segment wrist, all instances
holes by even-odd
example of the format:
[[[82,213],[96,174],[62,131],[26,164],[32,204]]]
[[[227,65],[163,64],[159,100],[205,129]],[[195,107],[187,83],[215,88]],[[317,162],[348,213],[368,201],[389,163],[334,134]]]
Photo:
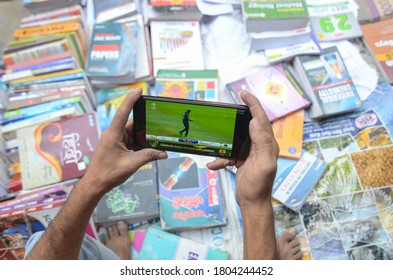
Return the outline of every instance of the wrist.
[[[102,198],[105,193],[105,192],[101,190],[105,188],[100,186],[95,182],[84,176],[78,182],[75,186],[75,187],[73,191],[81,192],[80,193],[79,195],[89,201],[98,201]]]
[[[272,208],[272,204],[271,195],[269,198],[257,199],[258,200],[248,201],[243,201],[238,203],[242,214],[257,214],[266,213],[266,211],[270,212]]]

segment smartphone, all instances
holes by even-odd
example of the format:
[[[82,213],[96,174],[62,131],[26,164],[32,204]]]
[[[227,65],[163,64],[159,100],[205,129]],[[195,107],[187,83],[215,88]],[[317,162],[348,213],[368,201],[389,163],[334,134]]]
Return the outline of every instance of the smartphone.
[[[244,159],[248,154],[250,144],[249,127],[249,123],[251,119],[251,114],[247,106],[231,104],[183,99],[162,97],[142,96],[136,103],[133,109],[134,129],[133,135],[135,144],[142,148],[152,148],[163,150],[233,159]]]

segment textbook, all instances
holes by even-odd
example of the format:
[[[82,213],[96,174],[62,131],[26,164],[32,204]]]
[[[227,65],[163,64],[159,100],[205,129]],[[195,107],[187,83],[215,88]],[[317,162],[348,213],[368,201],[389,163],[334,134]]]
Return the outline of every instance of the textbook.
[[[358,12],[358,16],[357,18],[360,24],[364,24],[373,22],[384,21],[393,17],[392,9],[393,11],[393,0],[354,0],[359,7]]]
[[[22,181],[23,189],[30,189],[46,185],[82,177],[90,161],[98,141],[100,133],[95,113],[90,113],[54,122],[44,123],[17,130],[17,137],[19,144],[19,150],[22,169]]]
[[[340,114],[358,109],[363,105],[359,97],[355,86],[352,81],[337,47],[331,47],[323,50],[323,55],[317,56],[299,56],[295,58],[294,66],[297,71],[300,80],[305,90],[312,101],[312,104],[309,111],[309,115],[311,119],[318,119],[329,116]]]
[[[219,97],[218,70],[164,70],[160,69],[157,74],[154,94],[157,96],[203,100],[210,101],[218,101]]]
[[[295,29],[280,31],[276,31],[254,32],[250,33],[252,49],[256,50],[260,50],[276,48],[281,48],[286,47],[289,45],[299,44],[304,43],[310,40],[312,36],[310,25],[303,28]]]
[[[190,70],[204,70],[204,62],[199,22],[195,21],[154,21],[150,24],[154,75],[157,75],[158,70],[163,69]]]
[[[228,260],[228,253],[220,250],[215,250],[206,245],[193,241],[165,231],[157,226],[150,226],[147,231],[137,260]]]
[[[322,176],[328,165],[324,161],[305,151],[303,151],[299,160],[292,159],[278,158],[277,163],[278,166],[275,180],[273,185],[272,196],[287,207],[296,212],[298,212],[314,187]]]
[[[300,158],[302,151],[303,130],[304,122],[304,110],[299,110],[297,111],[277,120],[273,122],[272,128],[273,130],[274,136],[278,144],[280,150],[279,155],[281,157],[296,159]]]
[[[304,55],[308,54],[312,55],[321,54],[322,50],[316,38],[312,35],[308,41],[301,43],[295,44],[291,44],[287,46],[275,48],[269,48],[264,50],[267,61],[271,64],[292,60],[295,57],[299,55]]]
[[[371,53],[374,58],[375,63],[379,69],[383,76],[389,83],[393,84],[393,48],[392,44],[393,28],[393,19],[388,19],[388,20],[362,25],[363,36],[363,40],[368,49]]]
[[[157,172],[156,161],[143,166],[122,184],[113,189],[109,192],[105,194],[98,204],[95,211],[95,219],[98,224],[105,226],[110,226],[118,221],[123,220],[130,224],[150,219],[155,217],[159,217],[158,194],[157,183]]]
[[[177,231],[218,226],[222,226],[226,224],[226,217],[224,199],[221,191],[220,180],[217,171],[213,171],[206,168],[206,160],[202,157],[178,154],[174,154],[164,161],[157,161],[158,165],[158,178],[160,201],[160,209],[161,227],[165,230],[172,230]]]
[[[93,81],[96,80],[106,81],[110,83],[129,83],[135,80],[135,70],[137,54],[138,38],[138,31],[139,29],[137,21],[132,21],[130,22],[118,23],[110,22],[99,24],[95,24],[93,29],[92,38],[86,65],[86,73]]]
[[[306,99],[302,89],[286,65],[281,63],[272,66],[268,66],[242,79],[232,82],[226,85],[226,90],[235,102],[239,104],[244,104],[239,95],[242,90],[247,90],[257,97],[264,109],[269,120],[273,121],[290,113],[310,106],[310,101]]]
[[[304,0],[273,0],[275,1],[267,0],[242,0],[242,13],[247,32],[279,31],[292,29],[305,28],[309,21],[306,4]]]
[[[40,1],[34,0],[22,0],[23,6],[33,14],[37,14],[45,12],[49,12],[54,10],[68,7],[80,4],[81,0],[66,0],[68,1],[60,0],[43,0],[45,1],[39,0]]]
[[[143,16],[145,20],[145,24],[148,25],[155,21],[172,21],[170,20],[179,21],[183,20],[186,21],[190,20],[193,21],[200,21],[203,15],[199,9],[195,0],[176,1],[174,0],[147,0],[143,2],[142,11],[143,9]]]
[[[137,7],[135,2],[131,0],[113,0],[107,1],[97,0],[93,0],[95,19],[95,23],[99,24],[110,21],[114,21],[128,17],[137,13]]]
[[[307,5],[312,28],[315,35],[319,41],[325,41],[348,40],[354,38],[362,37],[362,33],[357,19],[355,15],[355,10],[349,1],[341,0],[322,1],[316,0],[307,0]]]

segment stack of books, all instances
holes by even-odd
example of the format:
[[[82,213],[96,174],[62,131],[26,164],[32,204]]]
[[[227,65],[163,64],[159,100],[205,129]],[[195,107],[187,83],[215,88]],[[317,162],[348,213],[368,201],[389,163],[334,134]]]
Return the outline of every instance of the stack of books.
[[[197,1],[193,0],[183,0],[179,1],[169,0],[144,0],[142,9],[145,22],[148,26],[152,21],[178,21],[187,20],[196,21],[200,21],[203,15],[199,10],[197,6]]]
[[[46,229],[51,221],[55,218],[60,209],[64,204],[76,181],[68,181],[61,184],[51,185],[28,192],[17,195],[14,199],[0,203],[0,259],[24,259],[25,247],[30,236],[35,233]],[[95,227],[93,219],[90,218],[86,233],[97,240],[98,235]]]
[[[78,0],[69,0],[65,1],[61,0],[22,0],[24,7],[28,10],[33,14],[36,14],[55,10],[79,4],[82,1]]]
[[[58,121],[65,117],[82,115],[94,112],[96,107],[95,97],[89,81],[83,69],[85,65],[86,52],[89,45],[89,38],[87,34],[87,27],[83,10],[79,5],[69,7],[42,13],[23,18],[18,29],[14,32],[14,40],[9,43],[9,47],[4,52],[3,60],[5,65],[5,72],[1,79],[5,85],[5,110],[1,112],[0,120],[2,136],[2,152],[17,166],[21,160],[19,140],[16,138],[19,131],[33,126],[37,127],[45,123]],[[10,188],[17,190],[16,186],[21,187],[21,179],[19,175],[14,177],[8,183]],[[15,176],[28,166],[21,165],[17,168],[11,168]]]
[[[275,1],[265,0],[261,1],[247,0],[242,0],[242,6],[243,20],[247,31],[250,35],[252,48],[257,51],[261,50],[283,48],[291,45],[295,45],[308,42],[312,39],[311,32],[306,4],[304,0]]]

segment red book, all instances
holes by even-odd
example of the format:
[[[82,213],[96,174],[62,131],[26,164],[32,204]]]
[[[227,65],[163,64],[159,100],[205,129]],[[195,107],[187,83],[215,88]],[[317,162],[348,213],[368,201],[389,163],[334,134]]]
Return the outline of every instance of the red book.
[[[57,122],[50,122],[24,128],[17,131],[17,136],[19,143],[19,148],[22,170],[22,181],[23,189],[29,189],[82,177],[88,166],[99,139],[99,129],[95,112],[75,117],[64,119]]]

